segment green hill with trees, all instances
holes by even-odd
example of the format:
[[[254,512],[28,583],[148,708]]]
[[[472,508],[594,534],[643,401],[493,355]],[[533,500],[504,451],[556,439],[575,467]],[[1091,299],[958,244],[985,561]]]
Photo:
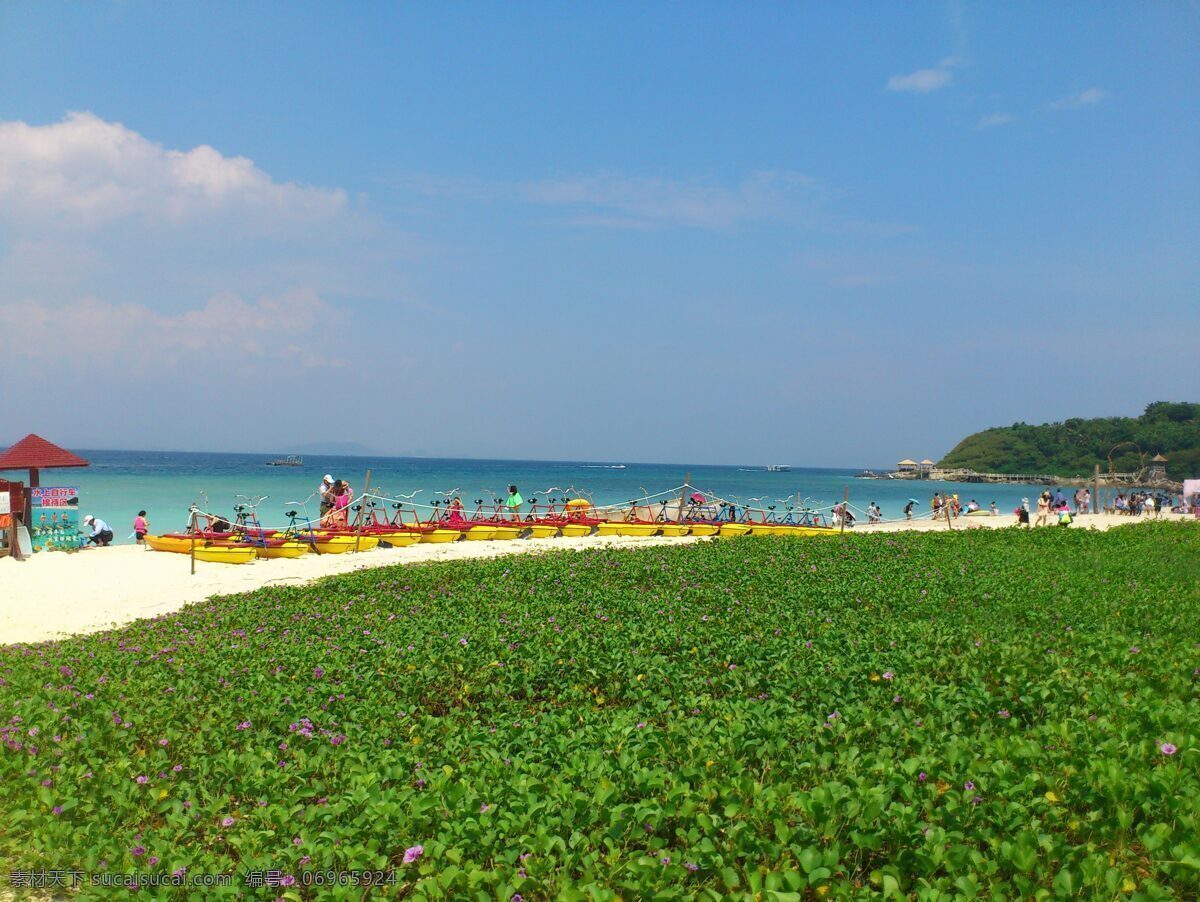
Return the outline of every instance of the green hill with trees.
[[[981,472],[1006,473],[1032,473],[1071,477],[1089,475],[1097,462],[1106,473],[1110,456],[1116,472],[1135,472],[1146,466],[1155,455],[1160,453],[1168,459],[1167,474],[1176,481],[1200,475],[1200,403],[1155,402],[1148,405],[1140,417],[1074,418],[1050,424],[1032,425],[1020,422],[1011,426],[991,428],[966,437],[940,461],[939,466],[945,468],[966,468]]]

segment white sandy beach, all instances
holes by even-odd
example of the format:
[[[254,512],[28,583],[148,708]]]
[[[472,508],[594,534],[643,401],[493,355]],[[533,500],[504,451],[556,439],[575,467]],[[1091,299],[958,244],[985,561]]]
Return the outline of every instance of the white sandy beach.
[[[269,585],[298,585],[325,576],[381,566],[542,552],[560,549],[629,548],[700,541],[693,538],[591,537],[582,538],[429,544],[344,555],[307,555],[301,559],[260,561],[238,566],[197,561],[195,576],[190,573],[190,558],[186,555],[156,552],[133,546],[89,549],[73,554],[43,553],[21,562],[0,558],[0,644],[44,641],[75,633],[96,631],[169,612],[214,595],[246,591]],[[913,530],[950,530],[945,521],[925,520],[857,526],[853,533]],[[1141,518],[1102,514],[1077,518],[1072,528],[1107,529],[1136,522]],[[962,517],[952,522],[953,529],[1012,527],[1016,519],[1011,514],[995,517]],[[1182,520],[1180,515],[1163,515],[1163,519]]]

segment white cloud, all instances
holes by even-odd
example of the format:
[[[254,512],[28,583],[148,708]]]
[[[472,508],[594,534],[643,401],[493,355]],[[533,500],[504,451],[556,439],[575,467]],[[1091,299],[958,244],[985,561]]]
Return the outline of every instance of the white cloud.
[[[0,220],[28,223],[52,223],[55,227],[89,229],[127,218],[140,218],[156,225],[181,224],[223,216],[249,218],[260,227],[328,217],[342,213],[348,207],[345,192],[277,182],[245,156],[228,157],[206,144],[187,150],[170,150],[117,123],[106,121],[89,112],[71,112],[59,123],[39,126],[17,121],[0,122]]]
[[[195,373],[215,371],[217,366],[252,369],[270,360],[297,366],[339,366],[345,363],[329,353],[322,336],[339,331],[341,316],[314,292],[300,289],[248,302],[230,291],[211,297],[201,306],[170,315],[133,302],[112,302],[90,296],[67,305],[52,305],[37,301],[0,305],[0,334],[29,335],[29,340],[12,344],[16,354],[34,361],[71,363],[87,369],[119,367],[127,373],[176,371],[186,367],[199,366]]]
[[[751,221],[790,219],[811,215],[812,208],[818,204],[825,190],[819,181],[792,171],[760,171],[747,175],[731,186],[709,180],[630,176],[612,172],[539,180],[504,182],[484,182],[423,175],[409,175],[392,181],[398,187],[431,196],[456,197],[479,202],[510,201],[548,207],[563,207],[572,211],[571,224],[626,229],[654,229],[674,227],[723,230]]]
[[[1077,93],[1069,95],[1052,102],[1049,107],[1056,110],[1075,109],[1096,105],[1109,97],[1109,93],[1101,88],[1093,87]]]
[[[987,129],[1006,125],[1016,121],[1016,116],[1006,113],[994,113],[983,117],[979,120],[976,126],[977,129]]]
[[[886,89],[890,91],[902,91],[920,93],[928,93],[943,87],[952,82],[953,74],[951,69],[956,63],[955,57],[948,57],[941,62],[938,67],[921,69],[907,74],[891,76],[886,85]]]

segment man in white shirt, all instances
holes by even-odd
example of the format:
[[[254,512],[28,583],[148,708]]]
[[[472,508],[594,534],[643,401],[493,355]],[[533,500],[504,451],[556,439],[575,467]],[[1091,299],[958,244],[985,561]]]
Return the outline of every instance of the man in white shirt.
[[[334,497],[332,492],[334,484],[334,480],[331,474],[326,474],[323,479],[316,493],[320,503],[320,519],[323,524],[334,507]]]
[[[85,524],[89,525],[91,529],[89,542],[102,546],[108,546],[112,541],[114,537],[113,532],[106,522],[96,518],[89,514],[84,519]]]

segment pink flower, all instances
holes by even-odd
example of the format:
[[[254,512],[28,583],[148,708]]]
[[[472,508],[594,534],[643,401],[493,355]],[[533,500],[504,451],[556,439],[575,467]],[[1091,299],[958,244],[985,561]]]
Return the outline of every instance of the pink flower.
[[[422,857],[424,850],[422,845],[415,845],[405,850],[402,860],[404,864],[410,864]]]
[[[1165,742],[1160,745],[1160,751],[1163,755],[1168,756],[1174,755],[1178,749],[1173,743]]]
[[[148,778],[144,775],[140,775],[134,780],[139,784],[144,784],[148,782]]]
[[[221,822],[222,826],[227,828],[233,826],[235,822],[235,818],[231,816],[227,816]]]
[[[884,680],[890,681],[894,679],[894,673],[890,671],[886,671],[881,675]]]

